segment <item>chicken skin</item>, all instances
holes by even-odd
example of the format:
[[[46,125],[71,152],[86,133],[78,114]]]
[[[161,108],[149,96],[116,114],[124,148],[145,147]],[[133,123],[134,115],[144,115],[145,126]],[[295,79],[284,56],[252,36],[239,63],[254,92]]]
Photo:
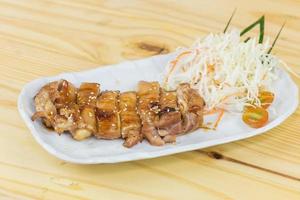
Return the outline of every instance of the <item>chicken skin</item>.
[[[43,122],[47,127],[52,128],[58,133],[60,134],[66,131],[69,131],[76,126],[75,120],[77,111],[74,106],[76,99],[77,89],[69,82],[65,80],[61,80],[59,81],[52,82],[42,87],[38,94],[34,98],[36,108],[36,112],[33,114],[32,119],[33,121],[38,118],[42,118]],[[69,112],[65,112],[66,108],[71,110]]]
[[[123,144],[126,147],[131,147],[137,144],[142,139],[142,135],[140,134],[141,126],[141,122],[137,112],[137,97],[136,92],[125,92],[120,94],[120,100],[119,107],[120,111],[121,129],[121,134],[125,141]]]
[[[89,137],[97,132],[96,121],[95,111],[96,107],[97,96],[99,95],[100,91],[100,85],[97,83],[82,83],[78,91],[77,98],[77,102],[80,112],[80,116],[76,123],[77,123],[77,127],[70,131],[73,137],[73,138],[77,140],[81,140],[85,139]]]
[[[189,84],[184,83],[179,85],[176,92],[180,111],[183,117],[183,133],[186,133],[194,130],[198,128],[202,125],[203,121],[203,109],[205,104],[203,99],[198,93],[198,92],[190,87]]]
[[[152,82],[140,81],[138,85],[138,90],[137,94],[139,99],[138,104],[138,110],[142,123],[142,127],[141,131],[143,136],[148,140],[151,145],[158,146],[164,145],[165,143],[164,141],[159,134],[157,129],[155,126],[156,122],[158,119],[159,108],[160,90],[160,86],[158,82]]]
[[[176,134],[178,134],[183,131],[182,130],[182,123],[181,114],[179,110],[179,108],[177,104],[177,99],[176,92],[174,91],[167,91],[161,90],[160,96],[160,100],[159,105],[160,105],[159,120],[156,124],[156,126],[158,129],[159,134],[164,137],[164,141],[167,142],[175,142],[176,140]]]
[[[98,97],[96,105],[96,111],[97,127],[98,131],[94,134],[97,138],[108,139],[114,139],[119,138],[121,137],[120,124],[120,119],[118,111],[118,102],[119,92],[117,91],[105,91]]]

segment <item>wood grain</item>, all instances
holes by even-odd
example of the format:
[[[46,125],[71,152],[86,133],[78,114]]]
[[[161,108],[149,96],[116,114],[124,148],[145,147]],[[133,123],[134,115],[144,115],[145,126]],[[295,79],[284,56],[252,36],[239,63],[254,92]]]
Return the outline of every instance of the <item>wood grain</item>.
[[[63,72],[84,70],[107,64],[116,63],[129,59],[136,59],[171,52],[178,46],[190,45],[195,39],[208,33],[222,31],[233,9],[238,8],[237,12],[232,24],[237,27],[243,27],[265,13],[267,21],[266,32],[273,39],[285,19],[287,23],[275,48],[274,52],[287,62],[300,75],[300,36],[300,0],[255,0],[251,1],[217,0],[188,1],[130,0],[125,1],[83,0],[0,0],[0,128],[1,132],[0,147],[0,199],[167,199],[300,199],[300,108],[281,125],[262,135],[240,141],[201,150],[154,159],[110,165],[76,165],[63,162],[46,153],[35,141],[19,116],[16,105],[19,92],[24,84],[38,77],[53,75]],[[299,86],[300,80],[294,79]]]

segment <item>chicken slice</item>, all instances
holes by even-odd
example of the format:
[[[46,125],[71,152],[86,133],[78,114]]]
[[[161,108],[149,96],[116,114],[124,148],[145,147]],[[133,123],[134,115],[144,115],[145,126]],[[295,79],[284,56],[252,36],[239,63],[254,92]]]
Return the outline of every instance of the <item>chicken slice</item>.
[[[72,104],[76,103],[77,90],[75,86],[71,83],[65,80],[61,80],[58,85],[58,89],[57,87],[58,92],[58,96],[55,100],[55,105],[57,109],[62,108],[70,104]]]
[[[159,121],[156,123],[156,127],[160,130],[158,130],[160,135],[165,137],[164,138],[165,142],[175,142],[176,140],[176,134],[178,134],[182,132],[182,123],[181,114],[178,107],[177,103],[177,99],[176,92],[174,91],[167,91],[161,90],[160,96],[160,100],[159,105],[160,103]],[[169,136],[173,134],[173,137]],[[165,136],[170,135],[167,137]]]
[[[100,89],[99,90],[100,86],[98,83],[82,83],[78,91],[77,98],[77,103],[79,107],[80,111],[80,116],[76,123],[77,123],[77,127],[70,131],[73,137],[73,138],[77,140],[81,140],[85,139],[89,137],[93,134],[97,132],[96,122],[95,111],[97,96],[99,95]]]
[[[54,102],[58,97],[58,87],[59,83],[58,81],[54,81],[47,84],[41,88],[34,98],[34,100],[36,112],[33,114],[32,119],[34,121],[39,118],[42,118],[47,126],[48,127],[52,127],[52,124],[54,117],[57,113],[56,106],[55,108]]]
[[[94,134],[97,138],[110,139],[114,139],[119,138],[121,137],[120,126],[120,121],[118,111],[118,100],[119,92],[113,91],[105,91],[98,97],[96,107],[96,115],[98,131]]]
[[[203,121],[203,108],[205,104],[203,99],[196,90],[190,88],[189,84],[184,83],[179,85],[176,92],[177,93],[177,97],[180,110],[183,117],[183,127],[184,133],[186,133],[194,130],[198,128],[202,125]]]
[[[77,126],[77,121],[79,120],[80,116],[80,111],[78,105],[74,103],[73,103],[66,105],[58,110],[58,114],[54,117],[54,123],[52,124],[55,131],[60,134],[66,131],[70,131],[70,132],[76,128]]]
[[[41,118],[46,126],[50,128],[54,128],[54,130],[60,134],[73,128],[75,124],[74,120],[73,115],[69,115],[69,113],[78,112],[74,111],[74,107],[72,106],[76,100],[76,88],[72,84],[65,80],[61,80],[59,81],[55,81],[47,84],[43,87],[41,89],[38,93],[34,98],[35,105],[36,111],[32,117],[32,120],[36,120],[37,118]],[[68,113],[60,114],[69,108],[72,109]]]
[[[85,106],[90,105],[88,106],[96,107],[97,98],[100,92],[100,84],[96,83],[82,83],[78,91],[77,100],[77,104],[80,106]]]
[[[85,106],[80,109],[80,116],[75,129],[71,130],[71,133],[74,139],[79,140],[83,140],[91,136],[97,132],[96,119],[95,112],[95,108],[90,106]]]
[[[54,130],[60,134],[66,131],[70,131],[76,127],[76,122],[78,118],[79,114],[78,106],[76,105],[77,89],[73,84],[65,80],[60,80],[58,86],[58,96],[55,100],[55,106],[59,114],[55,116],[53,126]]]
[[[126,147],[131,147],[138,143],[140,141],[141,141],[142,137],[140,133],[141,128],[141,124],[140,119],[137,112],[137,96],[135,92],[125,92],[120,94],[120,98],[119,107],[120,111],[121,129],[121,134],[125,141],[123,144]]]
[[[164,145],[164,141],[160,136],[155,126],[155,124],[158,119],[159,106],[160,86],[158,82],[150,82],[140,81],[138,85],[138,90],[137,94],[139,99],[138,104],[138,110],[142,123],[142,128],[141,130],[143,137],[144,135],[151,145],[159,146]]]

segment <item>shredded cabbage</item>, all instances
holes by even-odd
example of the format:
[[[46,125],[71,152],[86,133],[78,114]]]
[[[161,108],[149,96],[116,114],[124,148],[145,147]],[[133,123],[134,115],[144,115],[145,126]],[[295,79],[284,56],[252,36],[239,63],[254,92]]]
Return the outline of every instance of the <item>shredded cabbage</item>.
[[[279,59],[272,55],[267,53],[270,47],[269,40],[259,45],[255,37],[245,42],[241,39],[239,30],[235,29],[229,32],[217,34],[211,34],[197,41],[189,48],[179,48],[176,57],[167,64],[164,76],[164,83],[163,87],[168,90],[173,90],[181,83],[190,83],[191,87],[197,90],[204,99],[206,104],[205,110],[210,111],[214,109],[221,109],[232,112],[242,112],[245,105],[255,105],[260,106],[261,103],[258,97],[259,91],[264,90],[272,91],[272,83],[277,77],[275,68],[279,65]]]

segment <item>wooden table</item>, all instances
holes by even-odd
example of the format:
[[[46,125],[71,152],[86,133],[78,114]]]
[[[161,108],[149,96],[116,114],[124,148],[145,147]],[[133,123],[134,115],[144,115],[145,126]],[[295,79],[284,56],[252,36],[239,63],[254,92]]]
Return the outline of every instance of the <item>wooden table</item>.
[[[291,200],[300,198],[300,108],[281,125],[262,135],[241,141],[196,151],[154,159],[118,164],[92,165],[78,165],[66,163],[50,155],[36,143],[20,117],[16,106],[19,93],[24,84],[38,77],[53,75],[63,72],[91,69],[102,65],[120,62],[124,60],[141,58],[171,52],[179,45],[189,45],[198,37],[208,33],[222,31],[234,8],[238,9],[232,25],[242,28],[257,19],[261,14],[266,14],[266,33],[273,38],[286,18],[287,24],[273,52],[287,61],[295,72],[300,73],[300,2],[296,0],[267,0],[237,1],[233,0],[219,1],[206,0],[172,1],[147,0],[142,1],[60,0],[47,1],[33,0],[0,0],[0,128],[1,132],[0,147],[0,199],[7,199],[125,199],[278,199]],[[300,85],[300,81],[294,77],[295,81]]]

